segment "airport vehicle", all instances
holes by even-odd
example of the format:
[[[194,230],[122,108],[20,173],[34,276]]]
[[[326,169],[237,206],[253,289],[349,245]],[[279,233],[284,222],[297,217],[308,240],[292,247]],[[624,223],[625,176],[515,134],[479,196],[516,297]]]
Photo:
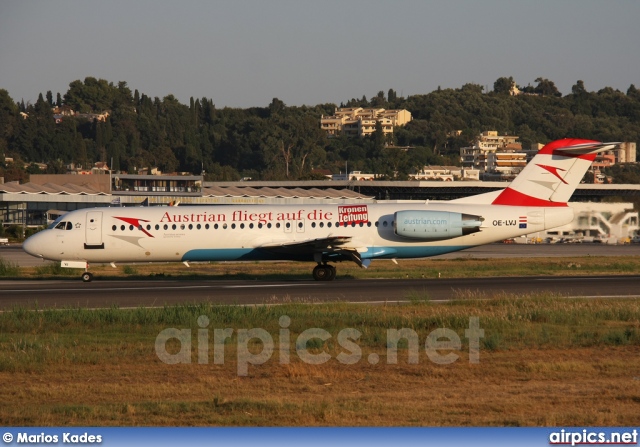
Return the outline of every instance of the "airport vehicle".
[[[567,224],[573,220],[573,212],[567,202],[597,154],[613,148],[617,144],[578,139],[563,139],[547,144],[504,190],[448,201],[331,205],[222,205],[163,207],[97,208],[73,211],[62,216],[47,229],[30,237],[22,246],[31,255],[60,262],[63,267],[84,268],[83,281],[92,281],[88,263],[149,262],[179,261],[188,266],[189,262],[235,260],[294,260],[314,262],[313,277],[317,280],[333,280],[337,274],[333,262],[352,261],[365,268],[372,260],[429,257],[533,233]]]

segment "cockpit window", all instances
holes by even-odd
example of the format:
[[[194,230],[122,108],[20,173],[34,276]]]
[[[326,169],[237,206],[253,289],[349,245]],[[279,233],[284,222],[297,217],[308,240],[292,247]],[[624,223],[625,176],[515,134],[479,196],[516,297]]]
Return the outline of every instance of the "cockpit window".
[[[49,229],[57,228],[59,224],[63,218],[65,216],[59,216],[56,220],[49,225],[48,228]]]
[[[73,229],[73,225],[72,222],[68,221],[68,222],[63,221],[56,224],[54,221],[55,226],[52,228],[63,230],[71,230]]]

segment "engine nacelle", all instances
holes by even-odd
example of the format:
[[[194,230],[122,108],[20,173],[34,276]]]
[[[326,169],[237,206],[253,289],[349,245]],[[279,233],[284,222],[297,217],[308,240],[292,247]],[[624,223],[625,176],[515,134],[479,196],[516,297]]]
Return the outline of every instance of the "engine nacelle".
[[[480,231],[480,227],[484,219],[478,216],[460,213],[440,211],[407,210],[396,212],[394,216],[394,227],[395,233],[399,236],[413,239],[426,240],[442,240],[454,238],[474,233]]]

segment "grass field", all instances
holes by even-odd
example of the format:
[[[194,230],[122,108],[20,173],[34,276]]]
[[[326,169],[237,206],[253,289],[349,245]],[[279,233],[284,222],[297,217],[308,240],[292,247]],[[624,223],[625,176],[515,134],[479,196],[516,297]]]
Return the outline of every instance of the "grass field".
[[[547,295],[517,296],[496,296],[482,301],[466,295],[448,304],[436,304],[414,297],[409,304],[372,306],[337,303],[311,305],[295,304],[251,307],[202,305],[128,310],[121,309],[13,310],[0,314],[0,425],[153,425],[342,426],[411,425],[584,426],[640,424],[640,299],[569,300]],[[167,328],[187,329],[191,342],[187,363],[166,364],[156,355],[156,338]],[[258,355],[265,346],[255,337],[249,344],[241,338],[239,329],[261,328],[273,337],[277,349],[262,365],[248,365],[247,376],[237,375],[245,346],[250,355]],[[460,347],[436,351],[441,355],[453,354],[459,357],[451,364],[432,363],[424,348],[428,335],[438,328],[452,329],[460,339]],[[409,364],[410,342],[400,339],[398,363],[390,365],[388,329],[414,330],[421,346],[417,364]],[[347,351],[338,339],[340,331],[349,327],[359,331],[360,360],[349,366],[338,361],[338,355]],[[475,316],[485,334],[480,339],[479,363],[470,363],[469,339],[464,333]],[[232,328],[232,335],[224,345],[224,363],[215,365],[214,330]],[[331,336],[326,340],[312,339],[303,346],[296,344],[298,336],[309,328],[323,328]],[[331,357],[325,364],[306,364],[298,353],[303,347],[313,354],[327,353]],[[174,356],[185,346],[173,339],[161,347]],[[289,361],[283,364],[280,349],[289,353]],[[208,335],[208,343],[201,342],[199,330]],[[372,365],[371,354],[376,354],[379,361]],[[289,343],[281,331],[288,330]]]

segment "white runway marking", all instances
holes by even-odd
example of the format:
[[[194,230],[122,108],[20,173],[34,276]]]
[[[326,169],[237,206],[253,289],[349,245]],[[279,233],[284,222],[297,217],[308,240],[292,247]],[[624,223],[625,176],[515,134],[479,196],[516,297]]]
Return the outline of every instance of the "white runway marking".
[[[88,290],[89,292],[112,291],[134,291],[141,290],[148,291],[151,289],[148,287],[112,287],[108,288],[97,288]],[[200,289],[211,288],[215,286],[209,286],[203,285],[201,286],[181,286],[157,287],[164,290],[167,289]],[[61,288],[59,289],[50,289],[46,292],[52,293],[53,292],[77,292],[82,290],[78,288]],[[43,289],[6,289],[5,292],[36,292],[43,293]]]
[[[300,285],[292,283],[293,284],[267,284],[245,285],[231,285],[225,286],[216,284],[214,285],[202,285],[180,286],[167,286],[157,287],[164,290],[169,289],[199,289],[222,288],[226,289],[255,288],[274,288],[295,287]],[[110,292],[123,291],[135,291],[142,290],[147,291],[151,289],[148,287],[110,287],[108,288],[101,288],[91,289],[91,292],[97,292],[106,291]],[[42,293],[43,289],[3,289],[7,292],[22,293],[31,293],[35,292]],[[75,288],[58,288],[54,289],[49,289],[49,292],[77,292],[83,289]],[[310,283],[306,285],[317,286],[321,286],[321,283]]]
[[[569,277],[565,278],[532,278],[536,281],[571,281],[576,280],[574,279],[578,277]],[[615,275],[610,277],[580,277],[581,279],[590,280],[614,280],[616,279]]]
[[[271,284],[269,285],[240,285],[222,286],[222,288],[230,289],[241,288],[266,288],[289,287],[295,287],[299,285],[300,284]],[[317,283],[308,283],[310,284],[305,284],[307,285],[318,286],[323,284]]]

